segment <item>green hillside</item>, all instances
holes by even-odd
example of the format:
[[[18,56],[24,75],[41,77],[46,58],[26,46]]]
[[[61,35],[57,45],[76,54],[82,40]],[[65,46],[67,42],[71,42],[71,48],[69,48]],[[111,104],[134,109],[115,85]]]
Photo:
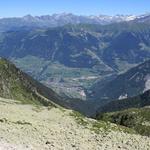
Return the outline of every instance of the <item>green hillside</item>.
[[[129,109],[122,111],[115,112],[109,113],[105,113],[98,116],[97,118],[101,120],[109,121],[113,123],[115,123],[122,126],[128,127],[133,129],[138,133],[142,135],[150,136],[150,109],[149,107],[145,108],[147,107],[143,108],[135,109]]]
[[[19,100],[23,103],[41,104],[44,105],[56,105],[53,103],[59,101],[59,97],[50,89],[44,86],[38,82],[33,79],[29,76],[21,71],[17,68],[11,63],[4,59],[0,59],[0,97],[11,99]]]

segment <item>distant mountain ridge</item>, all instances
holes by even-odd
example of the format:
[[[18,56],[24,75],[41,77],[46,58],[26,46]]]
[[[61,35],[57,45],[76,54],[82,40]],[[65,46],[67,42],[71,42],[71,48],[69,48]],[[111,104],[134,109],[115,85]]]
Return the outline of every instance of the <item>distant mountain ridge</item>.
[[[113,23],[126,22],[137,20],[139,22],[144,22],[144,18],[150,15],[148,14],[138,16],[132,15],[117,15],[113,16],[103,15],[91,15],[87,16],[81,15],[75,15],[71,13],[61,13],[59,14],[47,15],[39,16],[35,16],[27,15],[23,17],[2,18],[0,20],[0,30],[1,32],[15,29],[15,28],[24,27],[24,26],[29,27],[37,27],[41,28],[50,27],[55,27],[62,26],[68,24],[95,24],[104,25]]]

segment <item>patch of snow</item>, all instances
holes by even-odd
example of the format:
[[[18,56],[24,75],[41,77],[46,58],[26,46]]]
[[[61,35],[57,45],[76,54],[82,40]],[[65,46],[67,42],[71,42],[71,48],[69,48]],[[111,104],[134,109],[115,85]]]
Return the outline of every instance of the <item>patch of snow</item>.
[[[81,92],[80,90],[80,94],[82,97],[86,97],[86,95],[83,89]]]
[[[144,92],[148,90],[150,90],[150,75],[147,75],[145,78],[146,82],[145,80],[145,87],[143,91]]]
[[[91,80],[99,78],[96,76],[82,76],[77,78],[73,78],[71,79],[75,81],[80,80]]]
[[[118,99],[120,100],[125,99],[129,96],[126,94],[124,95],[120,95]]]

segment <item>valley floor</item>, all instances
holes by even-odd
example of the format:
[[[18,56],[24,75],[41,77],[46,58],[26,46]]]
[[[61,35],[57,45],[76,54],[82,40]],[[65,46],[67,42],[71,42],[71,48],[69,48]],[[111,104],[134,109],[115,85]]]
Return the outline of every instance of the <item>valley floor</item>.
[[[150,150],[150,138],[138,135],[133,134],[129,134],[122,132],[117,131],[103,132],[102,131],[98,134],[86,127],[78,124],[74,116],[69,114],[73,111],[56,108],[51,108],[39,107],[28,105],[23,105],[16,101],[3,99],[0,99],[0,150],[120,150]],[[94,122],[94,120],[84,118],[90,122]]]

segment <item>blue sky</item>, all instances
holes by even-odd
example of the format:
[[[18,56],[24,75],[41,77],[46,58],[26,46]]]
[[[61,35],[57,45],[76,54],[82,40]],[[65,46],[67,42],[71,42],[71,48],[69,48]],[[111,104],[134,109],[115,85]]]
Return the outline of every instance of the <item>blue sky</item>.
[[[148,12],[150,12],[150,0],[1,0],[0,3],[0,17],[25,16],[23,15],[30,14],[34,16],[37,15],[44,15],[56,13],[60,13],[64,12],[77,14],[82,15],[93,15],[104,14],[108,15],[123,14],[142,14]]]

